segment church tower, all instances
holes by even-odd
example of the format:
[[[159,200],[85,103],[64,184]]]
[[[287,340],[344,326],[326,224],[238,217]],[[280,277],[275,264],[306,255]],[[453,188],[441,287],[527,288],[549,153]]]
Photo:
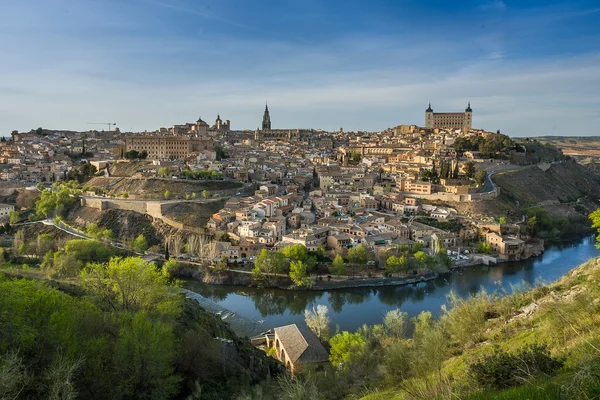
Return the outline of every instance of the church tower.
[[[271,130],[271,123],[270,116],[268,108],[268,105],[266,105],[263,117],[262,126],[262,130]]]
[[[472,119],[473,111],[471,108],[470,102],[469,100],[467,108],[465,110],[465,117],[464,119],[462,132],[466,134],[467,133],[471,130],[472,126]]]
[[[429,105],[425,113],[425,128],[427,128],[432,129],[434,126],[434,113],[430,102]]]

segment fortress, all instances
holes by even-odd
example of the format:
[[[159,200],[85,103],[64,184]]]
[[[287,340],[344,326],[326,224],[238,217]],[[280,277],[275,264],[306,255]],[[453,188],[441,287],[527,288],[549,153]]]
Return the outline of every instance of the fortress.
[[[467,133],[472,127],[472,118],[473,112],[469,103],[464,112],[446,112],[438,113],[434,112],[430,103],[425,113],[425,127],[429,129],[447,129],[460,130],[464,133]]]

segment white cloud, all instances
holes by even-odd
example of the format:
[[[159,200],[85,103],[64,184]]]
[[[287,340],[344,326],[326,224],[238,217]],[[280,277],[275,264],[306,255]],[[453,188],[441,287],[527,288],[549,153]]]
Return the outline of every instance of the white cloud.
[[[506,9],[506,4],[501,0],[491,0],[491,1],[484,2],[486,3],[480,5],[479,8],[482,10],[486,10],[501,11],[505,9]]]

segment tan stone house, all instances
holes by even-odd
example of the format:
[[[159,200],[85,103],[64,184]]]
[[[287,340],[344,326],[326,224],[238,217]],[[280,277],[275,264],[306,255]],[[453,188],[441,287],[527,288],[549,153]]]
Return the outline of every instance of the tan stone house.
[[[266,335],[267,348],[275,348],[277,357],[286,367],[292,374],[299,373],[304,365],[311,364],[320,364],[329,362],[329,355],[315,334],[309,328],[292,324],[272,329],[273,333]]]

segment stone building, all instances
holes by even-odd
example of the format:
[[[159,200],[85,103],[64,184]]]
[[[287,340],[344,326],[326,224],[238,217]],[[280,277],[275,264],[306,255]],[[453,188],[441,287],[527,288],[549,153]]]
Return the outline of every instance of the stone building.
[[[274,328],[272,333],[266,334],[266,343],[268,348],[275,348],[277,357],[293,375],[299,373],[306,364],[325,364],[329,362],[329,355],[315,334],[308,328],[294,324],[290,325]]]
[[[446,112],[440,113],[434,112],[430,104],[425,113],[425,127],[431,129],[447,129],[460,130],[464,133],[468,132],[472,127],[472,116],[473,112],[469,102],[468,106],[465,110],[465,112],[451,113]]]
[[[261,129],[255,129],[254,140],[275,140],[298,141],[309,141],[314,135],[314,130],[310,129],[272,129],[270,115],[267,104],[264,111]]]
[[[179,159],[187,157],[194,153],[206,150],[214,150],[214,145],[213,140],[207,137],[187,136],[155,135],[134,135],[126,138],[126,150],[130,151],[134,150],[140,152],[147,151],[149,159]]]

